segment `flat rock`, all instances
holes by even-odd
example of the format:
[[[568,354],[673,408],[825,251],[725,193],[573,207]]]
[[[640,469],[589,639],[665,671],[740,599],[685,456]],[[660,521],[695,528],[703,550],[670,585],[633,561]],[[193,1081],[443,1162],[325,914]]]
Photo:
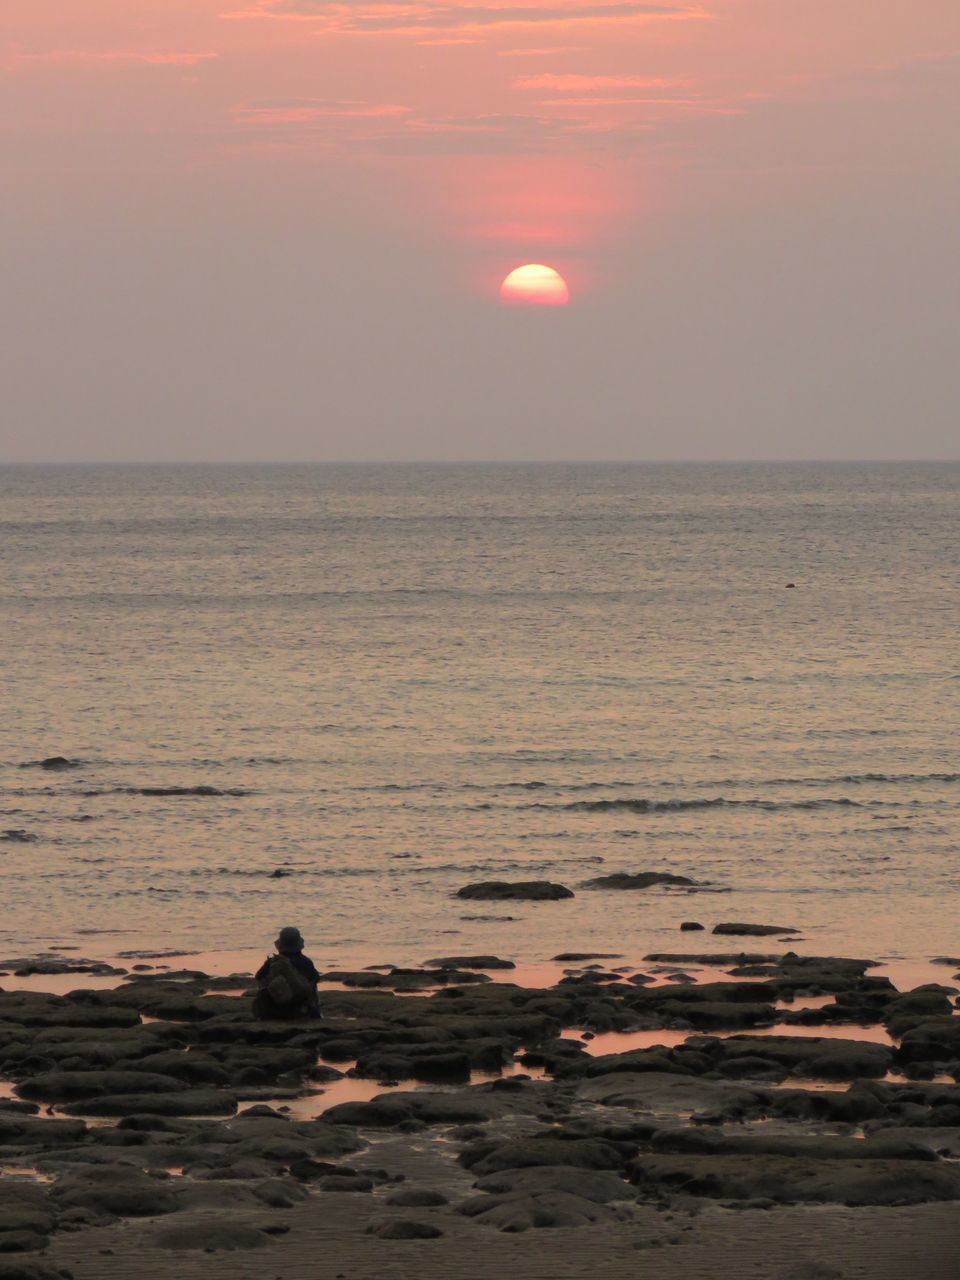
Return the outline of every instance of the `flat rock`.
[[[458,890],[456,896],[465,899],[490,900],[515,900],[536,901],[570,899],[575,896],[572,890],[560,884],[544,881],[509,882],[501,881],[489,881],[469,884]]]
[[[725,1081],[698,1079],[694,1077],[657,1072],[639,1074],[626,1072],[604,1075],[579,1082],[576,1091],[578,1099],[626,1108],[670,1120],[679,1115],[694,1113],[709,1109],[727,1114],[752,1113],[760,1107],[766,1095],[764,1091]]]
[[[758,1154],[705,1156],[640,1155],[633,1164],[631,1177],[642,1192],[657,1194],[670,1190],[713,1199],[740,1201],[764,1199],[784,1204],[842,1204],[852,1206],[882,1205],[889,1206],[960,1200],[960,1169],[942,1162],[869,1160],[818,1160]]]
[[[622,1201],[636,1201],[636,1190],[616,1173],[558,1165],[509,1169],[482,1177],[476,1185],[478,1190],[490,1194],[528,1193],[535,1194],[562,1192],[576,1195],[600,1204]]]
[[[734,1063],[739,1056],[765,1060],[784,1069],[790,1074],[806,1078],[838,1081],[882,1078],[893,1066],[895,1052],[888,1046],[867,1041],[826,1037],[737,1035],[721,1040],[694,1038],[687,1042],[687,1049],[706,1053],[721,1067]]]
[[[75,1116],[120,1117],[136,1115],[153,1115],[174,1117],[231,1115],[237,1110],[237,1098],[233,1093],[212,1089],[184,1089],[181,1084],[177,1093],[150,1093],[94,1097],[71,1103],[61,1108],[66,1114]]]
[[[793,926],[766,925],[731,922],[724,922],[714,926],[712,932],[717,935],[765,937],[765,936],[792,935],[798,933],[798,928]]]
[[[417,1208],[426,1207],[439,1207],[449,1203],[448,1197],[440,1192],[424,1188],[416,1188],[410,1187],[401,1189],[393,1193],[386,1199],[386,1203],[393,1207]]]
[[[86,1124],[82,1120],[50,1119],[35,1116],[11,1115],[5,1112],[0,1118],[0,1149],[10,1146],[19,1146],[35,1148],[55,1148],[80,1142],[88,1132]]]
[[[73,1273],[65,1269],[59,1269],[38,1261],[25,1259],[17,1262],[0,1260],[0,1280],[72,1280]]]
[[[520,1191],[501,1195],[482,1195],[471,1198],[458,1207],[458,1212],[483,1225],[508,1233],[519,1233],[532,1229],[549,1229],[579,1227],[602,1223],[616,1223],[625,1220],[628,1212],[610,1205],[602,1204],[572,1193],[560,1191],[533,1193]]]
[[[270,1243],[270,1236],[263,1230],[240,1221],[232,1220],[220,1222],[201,1223],[164,1229],[153,1236],[152,1243],[160,1248],[181,1251],[200,1250],[210,1252],[247,1250],[264,1247]]]
[[[116,1168],[87,1166],[80,1172],[68,1174],[56,1182],[50,1192],[50,1199],[60,1210],[83,1209],[97,1214],[122,1217],[153,1216],[176,1212],[179,1206],[172,1189],[166,1183],[147,1177],[137,1169],[129,1167]]]
[[[478,1176],[537,1166],[564,1167],[569,1169],[602,1170],[620,1169],[624,1163],[624,1153],[611,1143],[599,1139],[585,1138],[565,1138],[551,1135],[516,1139],[504,1142],[482,1142],[468,1146],[460,1153],[459,1162]]]
[[[724,1134],[701,1128],[673,1128],[654,1133],[650,1143],[652,1150],[662,1153],[708,1155],[770,1155],[822,1160],[917,1160],[931,1162],[937,1158],[930,1148],[914,1141],[879,1136],[866,1139],[802,1134]]]
[[[398,1240],[434,1239],[443,1236],[443,1231],[433,1224],[406,1220],[398,1220],[385,1223],[372,1225],[367,1231],[382,1239]]]
[[[608,959],[615,959],[622,958],[622,953],[596,953],[574,952],[565,952],[552,957],[553,962],[577,962]]]
[[[63,1102],[111,1095],[157,1093],[177,1093],[184,1088],[181,1080],[149,1071],[60,1071],[41,1074],[19,1083],[16,1087],[18,1095],[28,1100],[47,1102]]]
[[[431,959],[424,962],[425,966],[431,968],[478,970],[511,970],[516,968],[515,962],[494,956],[474,955],[462,956],[457,956]]]

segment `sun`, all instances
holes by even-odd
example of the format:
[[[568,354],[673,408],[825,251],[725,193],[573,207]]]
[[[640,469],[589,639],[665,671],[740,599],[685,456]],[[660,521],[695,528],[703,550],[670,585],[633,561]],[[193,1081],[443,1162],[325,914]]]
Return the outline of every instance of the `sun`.
[[[500,286],[500,300],[505,304],[535,306],[565,306],[569,301],[569,290],[566,282],[556,270],[543,264],[531,263],[516,268],[507,275]]]

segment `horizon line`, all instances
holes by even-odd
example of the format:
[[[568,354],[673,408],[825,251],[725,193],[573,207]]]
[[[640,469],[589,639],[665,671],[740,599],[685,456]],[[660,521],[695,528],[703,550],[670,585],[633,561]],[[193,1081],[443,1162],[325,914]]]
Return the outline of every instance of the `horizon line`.
[[[238,459],[216,458],[194,459],[175,458],[123,459],[42,459],[0,460],[0,468],[31,467],[199,467],[226,466],[238,467],[343,466],[419,466],[442,467],[471,466],[686,466],[761,465],[954,465],[960,463],[960,455],[954,457],[941,456],[919,457],[900,456],[896,457],[796,457],[784,458],[753,456],[726,458],[645,458],[641,457],[519,458],[475,458],[455,459],[433,458],[344,458]]]

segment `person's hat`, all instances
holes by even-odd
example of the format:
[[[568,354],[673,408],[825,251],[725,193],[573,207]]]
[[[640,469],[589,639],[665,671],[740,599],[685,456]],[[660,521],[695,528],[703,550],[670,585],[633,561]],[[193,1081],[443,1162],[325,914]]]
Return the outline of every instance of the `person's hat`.
[[[292,926],[282,927],[275,944],[278,950],[301,950],[304,945],[304,940],[298,928]]]

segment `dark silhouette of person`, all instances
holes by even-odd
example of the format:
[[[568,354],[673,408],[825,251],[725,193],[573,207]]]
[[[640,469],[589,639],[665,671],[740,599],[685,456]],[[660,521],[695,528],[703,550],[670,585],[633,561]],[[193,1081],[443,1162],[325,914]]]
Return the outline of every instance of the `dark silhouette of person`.
[[[303,1011],[312,1016],[319,1016],[319,1002],[317,992],[317,985],[321,976],[313,962],[303,951],[304,940],[298,928],[290,925],[282,928],[275,942],[276,955],[268,957],[257,972],[256,976],[257,984],[266,985],[275,969],[276,956],[283,958],[305,981],[309,988],[304,988],[303,997],[298,1003],[302,1005]]]

